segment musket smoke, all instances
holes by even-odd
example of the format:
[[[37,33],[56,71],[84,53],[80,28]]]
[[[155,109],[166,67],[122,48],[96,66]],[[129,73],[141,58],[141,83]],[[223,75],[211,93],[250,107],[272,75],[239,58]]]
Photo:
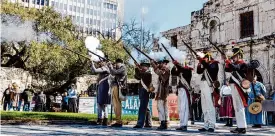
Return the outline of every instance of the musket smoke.
[[[85,45],[87,49],[97,54],[102,57],[104,57],[104,53],[100,50],[99,49],[100,45],[100,41],[96,38],[92,36],[87,36],[89,37],[86,37],[85,41]],[[100,61],[100,58],[99,57],[94,55],[90,53],[89,54],[92,58],[94,61]]]

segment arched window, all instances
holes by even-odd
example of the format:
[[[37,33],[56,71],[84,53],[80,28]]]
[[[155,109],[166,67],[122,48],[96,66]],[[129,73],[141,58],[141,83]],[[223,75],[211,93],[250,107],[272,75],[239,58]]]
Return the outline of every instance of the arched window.
[[[217,33],[217,21],[216,20],[212,20],[209,25],[210,31],[210,39],[212,42],[216,42],[218,37],[216,36],[218,36]]]

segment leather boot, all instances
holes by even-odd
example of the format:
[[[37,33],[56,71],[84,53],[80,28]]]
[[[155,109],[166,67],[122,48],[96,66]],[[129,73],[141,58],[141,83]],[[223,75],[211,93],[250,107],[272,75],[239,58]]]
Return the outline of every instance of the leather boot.
[[[165,121],[161,121],[161,123],[159,127],[158,126],[157,130],[161,130],[165,129],[164,122],[165,124]]]
[[[93,121],[92,120],[91,125],[101,125],[102,123],[102,119],[98,118],[97,121]]]
[[[108,119],[106,118],[104,118],[102,124],[102,126],[107,126],[108,124]]]

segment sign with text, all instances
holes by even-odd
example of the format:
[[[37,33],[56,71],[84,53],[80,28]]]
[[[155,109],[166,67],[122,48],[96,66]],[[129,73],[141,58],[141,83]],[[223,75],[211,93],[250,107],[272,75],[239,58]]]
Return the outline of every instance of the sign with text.
[[[95,101],[95,97],[79,97],[79,111],[77,112],[81,113],[85,113],[94,114],[94,107],[95,109],[94,105],[96,100]]]
[[[172,118],[178,118],[179,116],[178,111],[177,100],[177,96],[175,94],[171,94],[167,97],[169,112],[169,117]],[[153,115],[154,117],[158,117],[157,102],[155,99],[153,102],[153,107],[152,105],[153,109]]]

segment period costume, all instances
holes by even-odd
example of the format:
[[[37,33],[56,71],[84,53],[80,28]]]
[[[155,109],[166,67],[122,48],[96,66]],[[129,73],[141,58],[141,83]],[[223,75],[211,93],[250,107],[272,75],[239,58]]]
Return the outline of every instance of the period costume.
[[[178,104],[180,123],[180,127],[176,129],[179,130],[187,131],[188,120],[190,107],[189,108],[190,104],[191,104],[189,90],[190,92],[192,88],[191,88],[190,84],[192,76],[192,68],[187,66],[186,63],[184,67],[179,64],[180,63],[174,62],[173,62],[175,66],[171,71],[171,75],[175,75],[174,74],[178,76],[179,80],[177,88],[178,93]]]
[[[148,127],[148,128],[152,127],[152,118],[149,106],[148,103],[149,105],[150,96],[151,96],[153,92],[151,92],[152,80],[152,74],[149,68],[150,67],[150,63],[145,61],[140,64],[139,68],[136,68],[135,71],[135,78],[139,80],[140,80],[139,89],[139,93],[140,105],[138,115],[138,120],[136,126],[133,128],[137,128]],[[146,69],[142,69],[141,66],[146,67],[148,68]]]
[[[246,78],[247,66],[247,64],[241,59],[237,58],[239,60],[234,60],[236,61],[232,63],[230,60],[226,60],[226,64],[225,69],[226,72],[231,72],[232,74],[229,81],[231,89],[232,89],[232,95],[233,103],[236,119],[237,124],[237,128],[236,129],[231,131],[233,133],[246,133],[247,124],[246,122],[245,111],[245,107],[247,107],[247,96],[245,90],[241,86],[242,79]],[[239,57],[237,56],[238,54],[240,58],[242,58],[242,50],[238,48],[234,48],[233,51],[234,54],[233,57]]]
[[[213,86],[214,83],[217,79],[219,68],[218,64],[219,62],[214,60],[211,56],[211,55],[212,54],[204,52],[207,54],[203,57],[205,58],[200,58],[199,63],[197,67],[197,73],[202,75],[200,86],[201,94],[201,103],[202,109],[204,116],[204,126],[201,130],[200,128],[199,131],[205,131],[214,132],[216,120],[215,110],[214,103],[217,100],[212,100],[212,93],[217,93],[217,88]]]
[[[117,59],[116,62],[116,68],[112,68],[114,67],[112,65],[108,65],[110,70],[111,75],[115,78],[114,79],[112,82],[111,88],[112,90],[112,103],[114,107],[114,110],[116,118],[116,123],[111,125],[113,126],[111,127],[122,127],[121,112],[122,112],[121,101],[124,101],[125,99],[125,95],[127,94],[122,94],[122,91],[126,91],[124,90],[127,89],[127,71],[126,67],[123,63],[123,60],[119,59]]]
[[[255,102],[260,102],[256,100],[256,98],[261,96],[264,97],[266,93],[266,89],[264,85],[261,83],[257,81],[255,83],[251,83],[250,88],[251,86],[251,90],[248,97],[248,106]],[[252,127],[255,127],[260,128],[261,126],[262,125],[266,123],[265,116],[266,116],[266,112],[262,111],[261,112],[257,114],[253,114],[248,111],[248,108],[246,108],[246,120],[248,124],[253,124],[254,126]]]
[[[220,97],[221,95],[220,104],[220,118],[223,118],[227,120],[227,122],[225,126],[233,126],[233,119],[235,116],[233,102],[232,95],[232,91],[229,85],[223,85],[220,90]]]
[[[161,123],[160,127],[157,128],[160,129],[167,129],[168,125],[169,118],[168,103],[167,98],[169,94],[169,83],[170,71],[167,65],[168,62],[169,64],[169,61],[164,58],[158,61],[158,64],[155,63],[157,62],[151,61],[151,64],[154,69],[154,72],[159,76],[158,81],[158,86],[156,90],[155,89],[156,95],[157,107],[158,111],[159,121],[161,121]]]
[[[98,119],[96,123],[94,124],[99,125],[107,126],[108,122],[108,105],[110,104],[111,100],[111,93],[110,89],[109,78],[110,72],[108,67],[106,66],[108,65],[102,65],[101,67],[97,68],[95,68],[94,64],[92,61],[92,66],[91,68],[93,73],[97,73],[98,74],[97,85],[97,105]],[[100,63],[104,63],[106,62],[102,62]]]

